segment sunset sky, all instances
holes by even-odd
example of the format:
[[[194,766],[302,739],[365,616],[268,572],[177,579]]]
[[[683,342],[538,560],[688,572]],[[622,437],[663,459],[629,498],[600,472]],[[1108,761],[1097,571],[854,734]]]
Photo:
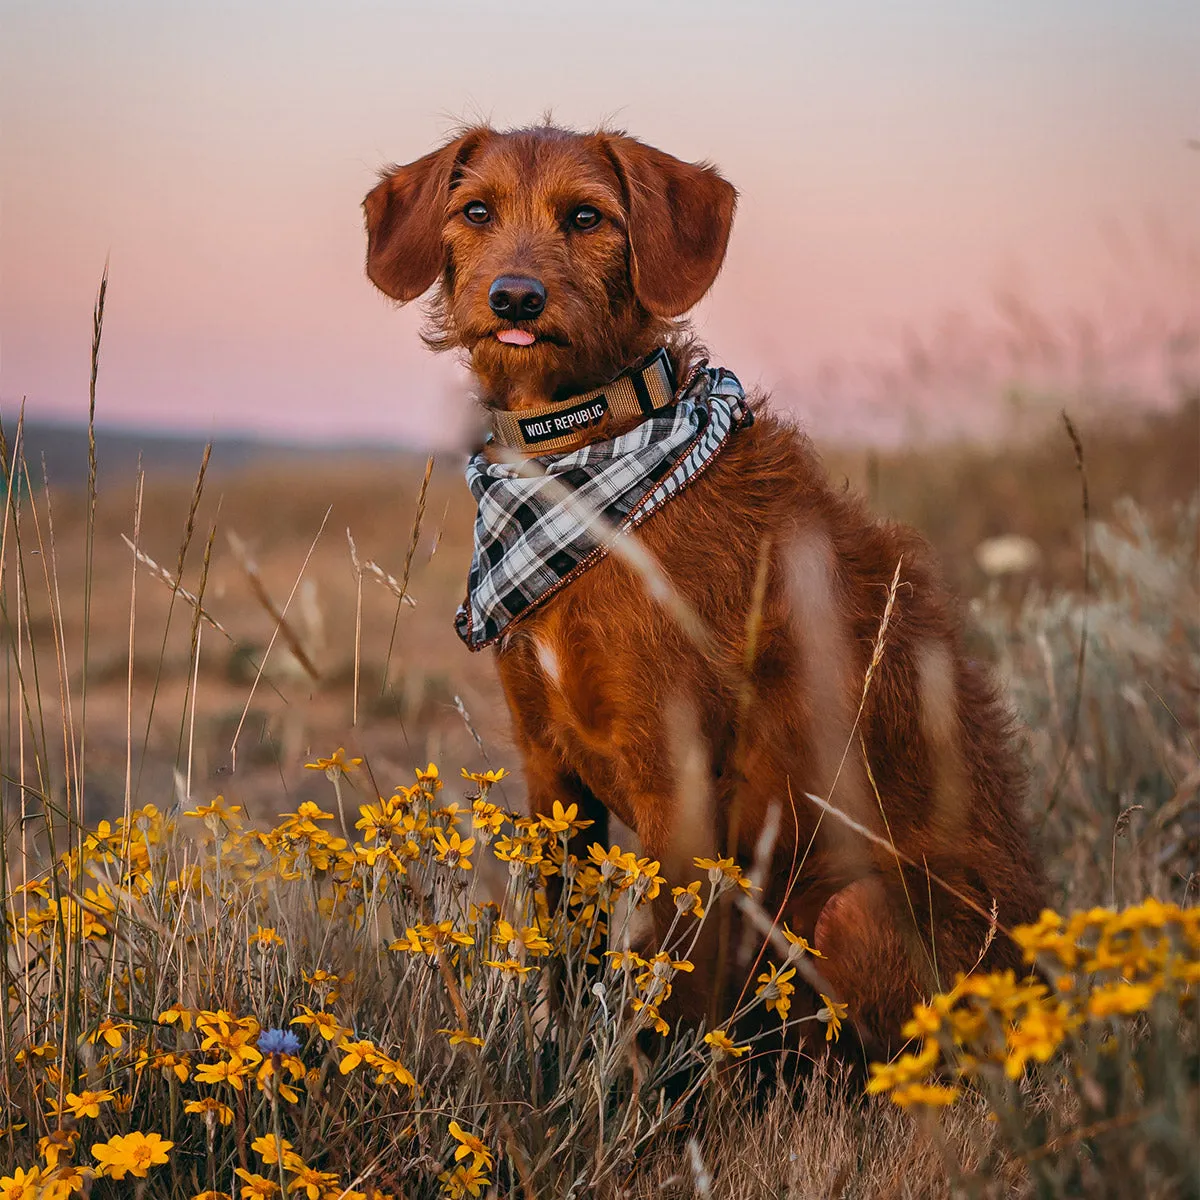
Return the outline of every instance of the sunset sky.
[[[1011,295],[1044,316],[1056,338],[1087,327],[1117,372],[1145,340],[1200,318],[1200,151],[1188,141],[1200,138],[1200,5],[1194,0],[841,2],[608,0],[603,4],[216,2],[165,0],[0,0],[0,399],[6,419],[24,396],[31,416],[84,418],[91,305],[106,255],[112,270],[98,409],[104,422],[213,432],[254,431],[289,438],[453,443],[471,413],[459,369],[420,346],[418,306],[398,312],[365,281],[360,203],[382,162],[411,160],[435,146],[459,118],[483,117],[501,126],[533,122],[548,108],[566,125],[615,124],[685,159],[711,158],[742,193],[727,267],[697,318],[712,351],[746,381],[767,384],[818,429],[874,422],[867,394],[886,364],[971,353],[1005,325],[996,298]]]

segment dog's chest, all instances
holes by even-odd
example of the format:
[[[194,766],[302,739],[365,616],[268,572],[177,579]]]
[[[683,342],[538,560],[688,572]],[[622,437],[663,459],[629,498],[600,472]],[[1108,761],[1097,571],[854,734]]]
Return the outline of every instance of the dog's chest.
[[[611,753],[616,739],[622,695],[629,690],[628,665],[618,661],[614,648],[592,618],[588,620],[572,596],[560,595],[522,623],[522,627],[501,651],[502,678],[525,723],[538,738],[555,742],[562,750],[582,744],[596,752]]]
[[[650,766],[647,759],[656,736],[653,708],[655,688],[646,675],[650,656],[630,653],[627,637],[613,631],[597,614],[595,603],[579,603],[580,598],[561,595],[527,618],[499,655],[500,674],[515,718],[535,747],[548,752],[575,773],[628,824],[635,816],[621,798],[630,780],[644,777]],[[597,578],[603,580],[603,565],[596,568]]]

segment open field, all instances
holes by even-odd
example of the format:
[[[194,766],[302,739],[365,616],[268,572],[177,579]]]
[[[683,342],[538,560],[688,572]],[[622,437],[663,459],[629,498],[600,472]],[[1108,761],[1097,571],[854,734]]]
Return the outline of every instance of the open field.
[[[457,462],[436,462],[424,490],[425,461],[401,456],[264,460],[226,471],[215,460],[198,494],[194,473],[104,476],[92,527],[85,488],[39,489],[37,464],[6,515],[3,589],[7,684],[3,754],[6,1008],[0,1038],[0,1196],[146,1196],[270,1196],[280,1183],[316,1200],[379,1194],[651,1197],[1197,1195],[1196,914],[1081,918],[1068,937],[1093,955],[1056,994],[947,999],[937,1037],[971,1014],[992,1031],[939,1044],[943,1074],[902,1080],[953,1090],[964,1049],[983,1062],[965,1093],[897,1106],[820,1074],[805,1091],[752,1100],[714,1048],[684,1034],[652,1065],[633,1050],[646,1018],[625,1005],[641,976],[606,967],[607,993],[590,992],[583,962],[595,929],[596,879],[545,911],[542,873],[495,861],[497,849],[521,841],[559,864],[558,834],[496,815],[496,841],[484,834],[490,803],[519,811],[523,792],[489,655],[469,655],[450,628],[466,572],[472,514]],[[1168,415],[1081,427],[1084,474],[1064,429],[1019,446],[826,453],[829,469],[929,535],[971,611],[975,651],[998,664],[1026,726],[1032,813],[1059,912],[1197,902],[1200,766],[1200,402],[1194,397]],[[156,1132],[172,1144],[145,1182],[68,1175],[129,1131]],[[1030,539],[1038,553],[1022,573],[989,578],[975,558],[981,540],[1011,533]],[[561,963],[570,1012],[551,1017],[537,991],[543,953]],[[306,1014],[330,1014],[295,1026],[298,1048],[255,1050],[259,1031]],[[1066,979],[1066,942],[1044,930],[1031,944],[1043,968]],[[181,579],[221,628],[202,622],[146,560]],[[653,876],[630,857],[620,868],[628,906]],[[656,1098],[672,1069],[689,1079],[680,1108]],[[304,769],[341,746],[362,765]],[[445,848],[474,834],[475,871]],[[512,771],[499,782],[459,780],[458,769]],[[413,595],[412,607],[365,565],[372,561]],[[112,1093],[88,1116],[67,1095]],[[39,1137],[66,1143],[58,1175]],[[172,1005],[198,1025],[159,1022]],[[40,1192],[16,1173],[42,1165]],[[50,873],[48,850],[78,855]],[[445,942],[439,920],[474,942]],[[337,841],[363,838],[365,859]]]
[[[398,580],[408,559],[425,462],[408,455],[271,457],[226,471],[217,451],[196,509],[181,582],[194,592],[200,582],[207,536],[213,534],[204,605],[227,633],[204,626],[197,666],[191,655],[191,610],[143,565],[134,580],[134,557],[124,538],[176,575],[202,449],[188,467],[176,450],[166,475],[150,461],[139,510],[134,469],[104,472],[97,506],[88,649],[89,817],[111,816],[124,802],[127,745],[132,741],[132,804],[171,793],[174,768],[190,755],[194,793],[217,789],[269,819],[304,781],[303,760],[341,745],[366,755],[385,783],[432,759],[473,766],[516,766],[489,653],[469,654],[454,635],[450,620],[464,588],[473,514],[458,461],[448,456],[433,467],[410,563],[407,589],[417,604],[398,613],[394,592],[366,571],[359,586],[346,533],[352,536],[360,562],[373,561]],[[877,511],[916,525],[938,549],[947,577],[967,601],[995,589],[1007,608],[1031,588],[1083,590],[1080,478],[1070,440],[1060,425],[1034,444],[993,448],[949,447],[880,453],[832,448],[825,453],[831,475],[872,496]],[[1200,487],[1200,404],[1192,401],[1173,414],[1084,429],[1085,461],[1093,520],[1109,520],[1122,498],[1133,499],[1156,527]],[[24,545],[35,546],[39,535],[55,565],[68,672],[76,688],[82,681],[86,503],[85,486],[55,487],[39,528],[27,513],[19,529]],[[1041,553],[1039,563],[1011,578],[990,581],[975,559],[978,543],[1001,534],[1029,537]],[[49,665],[52,600],[37,574],[28,579],[29,632]],[[292,597],[286,620],[312,670],[305,669],[282,638],[263,656],[277,625],[249,575],[254,570],[277,610]],[[194,674],[195,704],[183,729],[178,717]],[[520,805],[519,780],[505,788],[508,800]],[[128,689],[133,600],[133,684]],[[459,697],[482,748],[456,706]],[[36,494],[40,466],[31,463]]]

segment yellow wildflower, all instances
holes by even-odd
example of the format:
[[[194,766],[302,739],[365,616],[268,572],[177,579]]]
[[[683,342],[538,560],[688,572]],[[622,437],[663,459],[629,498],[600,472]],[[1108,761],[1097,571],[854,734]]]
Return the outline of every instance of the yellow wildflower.
[[[447,941],[457,945],[471,946],[475,944],[475,939],[469,934],[454,929],[451,920],[434,924],[424,924],[407,928],[405,937],[389,943],[389,949],[407,951],[411,953],[422,953],[432,956],[436,955],[438,947],[444,945]]]
[[[251,1043],[261,1031],[258,1021],[254,1017],[236,1018],[223,1010],[214,1012],[206,1011],[199,1012],[196,1017],[196,1028],[201,1034],[201,1049],[225,1051],[235,1063],[258,1063],[262,1056]]]
[[[306,763],[304,768],[337,773],[346,773],[362,764],[363,759],[358,757],[347,760],[345,756],[345,748],[339,746],[329,758],[318,757],[315,762]]]
[[[363,831],[364,839],[371,840],[399,835],[403,831],[405,814],[403,808],[405,801],[398,794],[386,799],[380,797],[378,804],[365,804],[360,806],[361,819],[355,823],[355,828]]]
[[[374,1043],[367,1039],[359,1040],[352,1040],[344,1037],[338,1044],[338,1049],[342,1051],[344,1055],[339,1065],[340,1073],[347,1074],[361,1064],[370,1060],[371,1056],[377,1053]]]
[[[239,1167],[234,1169],[236,1176],[244,1182],[240,1190],[240,1195],[246,1200],[265,1200],[276,1195],[279,1191],[279,1185],[274,1181],[263,1176]]]
[[[565,808],[560,801],[554,800],[552,807],[552,812],[550,816],[540,815],[538,819],[540,826],[548,832],[573,834],[591,826],[595,822],[584,819],[579,819],[579,810],[578,805],[573,803]]]
[[[194,1077],[197,1082],[209,1084],[227,1083],[240,1092],[244,1089],[243,1077],[250,1071],[250,1065],[244,1061],[223,1059],[213,1063],[201,1064],[196,1069]]]
[[[536,970],[536,966],[524,964],[517,960],[512,958],[501,960],[484,959],[484,965],[510,975],[523,976]]]
[[[438,767],[431,761],[424,770],[420,767],[414,768],[419,788],[426,793],[432,793],[442,789],[443,784],[439,777]]]
[[[232,1121],[234,1116],[233,1109],[213,1097],[206,1097],[202,1099],[187,1103],[184,1108],[184,1113],[201,1115],[222,1125],[229,1125]]]
[[[302,1015],[296,1017],[291,1020],[290,1024],[294,1025],[311,1026],[324,1041],[331,1042],[342,1033],[342,1027],[333,1014],[323,1011],[316,1011],[303,1004],[299,1006],[303,1011]]]
[[[697,867],[707,872],[709,882],[714,885],[719,893],[732,885],[748,895],[752,891],[754,886],[743,874],[740,865],[731,857],[719,857],[715,859],[697,857],[693,860]]]
[[[648,964],[646,960],[632,950],[623,951],[605,951],[603,955],[611,960],[610,964],[614,970],[645,968]]]
[[[284,941],[273,927],[264,927],[260,924],[248,938],[248,942],[251,946],[264,953],[274,945],[283,945]]]
[[[327,821],[333,820],[334,814],[323,810],[319,805],[312,801],[304,801],[298,807],[295,814],[282,814],[282,815],[296,818],[295,824],[303,826],[304,822]]]
[[[643,970],[636,977],[635,981],[640,988],[647,989],[653,980],[666,984],[678,970],[690,974],[694,969],[694,965],[688,960],[672,960],[669,954],[660,951],[645,962]]]
[[[43,1178],[38,1168],[32,1168],[28,1171],[18,1167],[14,1174],[0,1177],[0,1200],[40,1200],[42,1193],[41,1185]]]
[[[1052,1056],[1067,1034],[1066,1009],[1060,1004],[1038,1006],[1030,1009],[1017,1025],[1008,1031],[1005,1070],[1008,1077],[1015,1080],[1021,1076],[1029,1059],[1045,1062]]]
[[[485,845],[493,837],[498,834],[506,818],[504,810],[490,802],[477,798],[472,805],[472,827],[480,832]]]
[[[233,823],[238,814],[242,813],[242,805],[227,805],[222,794],[218,795],[210,804],[198,806],[195,810],[187,811],[184,815],[202,819],[212,828],[219,822],[227,824]]]
[[[788,953],[788,959],[794,961],[806,955],[811,955],[817,958],[825,958],[824,954],[813,946],[802,936],[795,933],[785,924],[782,929],[783,936],[789,942],[791,947]]]
[[[725,1031],[719,1029],[710,1032],[704,1036],[704,1042],[712,1047],[715,1057],[728,1056],[736,1058],[749,1051],[750,1045],[737,1046]]]
[[[474,1155],[474,1166],[484,1165],[487,1169],[493,1165],[493,1156],[482,1141],[474,1135],[466,1131],[455,1121],[451,1121],[448,1127],[450,1135],[461,1144],[456,1148],[454,1157],[456,1162],[460,1161],[469,1155]]]
[[[312,987],[319,993],[330,993],[340,981],[340,976],[319,968],[312,972],[302,971],[301,975],[304,982]]]
[[[493,933],[494,940],[505,948],[510,957],[516,957],[525,952],[538,956],[550,953],[552,948],[548,940],[534,927],[518,929],[504,919],[497,920]]]
[[[272,1087],[276,1094],[286,1102],[294,1104],[299,1102],[299,1093],[283,1077],[285,1071],[294,1082],[304,1077],[306,1072],[302,1060],[293,1054],[276,1055],[272,1053],[265,1057],[256,1075],[255,1081],[258,1091],[265,1091]],[[278,1056],[280,1070],[277,1076],[275,1060]]]
[[[376,1086],[402,1085],[412,1088],[416,1088],[416,1081],[413,1075],[399,1062],[378,1051],[367,1056],[368,1063],[379,1072],[375,1079]]]
[[[298,1162],[287,1168],[295,1177],[288,1185],[287,1190],[289,1194],[302,1193],[306,1200],[320,1200],[326,1194],[339,1195],[338,1181],[336,1173],[323,1172]]]
[[[70,1110],[76,1118],[98,1118],[100,1114],[100,1105],[111,1101],[116,1096],[116,1092],[111,1090],[85,1090],[81,1093],[68,1092],[66,1096],[66,1108]]]
[[[38,1140],[38,1151],[50,1171],[58,1168],[60,1157],[72,1157],[80,1136],[78,1130],[59,1129]]]
[[[180,1082],[186,1082],[191,1072],[191,1061],[188,1055],[179,1055],[171,1053],[161,1053],[151,1060],[151,1065],[163,1071],[164,1075],[168,1072],[173,1073]]]
[[[870,1063],[872,1078],[865,1090],[870,1094],[878,1094],[927,1077],[937,1064],[940,1056],[939,1046],[934,1039],[928,1037],[919,1053],[906,1052],[890,1063]]]
[[[903,1085],[895,1090],[890,1097],[897,1106],[905,1107],[915,1104],[933,1107],[946,1107],[954,1104],[962,1092],[958,1087],[914,1082]]]
[[[452,831],[448,838],[442,829],[438,828],[433,832],[436,846],[435,855],[438,860],[451,867],[458,867],[465,871],[473,869],[470,857],[476,843],[474,838],[461,839],[457,832]]]
[[[824,994],[820,994],[820,998],[824,1002],[824,1006],[816,1014],[819,1021],[826,1024],[826,1041],[835,1041],[839,1040],[842,1019],[847,1016],[848,1008],[847,1004],[836,1002]]]
[[[445,1194],[452,1200],[461,1200],[465,1197],[479,1197],[490,1183],[484,1167],[478,1163],[474,1163],[469,1167],[459,1164],[452,1169],[439,1173],[438,1179],[444,1186]]]
[[[120,1022],[110,1019],[104,1019],[92,1032],[87,1035],[85,1040],[91,1044],[95,1044],[98,1040],[102,1040],[110,1047],[116,1049],[120,1048],[123,1042],[122,1033],[133,1028],[132,1024],[128,1022]]]
[[[537,837],[513,837],[505,836],[498,839],[492,851],[497,858],[515,865],[511,870],[521,865],[533,867],[540,865],[543,860],[542,843]]]
[[[494,784],[501,781],[508,774],[504,768],[482,772],[468,772],[464,767],[461,771],[462,778],[481,786]],[[429,764],[435,779],[437,774],[436,768]],[[418,776],[420,779],[420,773],[418,769]]]
[[[636,997],[630,1004],[634,1012],[642,1013],[644,1018],[656,1032],[665,1037],[669,1032],[669,1025],[661,1015],[656,1004],[652,1002],[645,1001]]]
[[[690,912],[699,919],[704,918],[705,910],[700,893],[702,886],[701,881],[696,880],[686,887],[676,887],[672,889],[672,895],[679,910],[684,913]]]
[[[755,996],[763,996],[767,1010],[776,1010],[782,1020],[786,1021],[795,987],[790,981],[795,974],[795,968],[788,968],[781,971],[773,964],[768,964],[768,970],[756,978],[760,986],[755,991]]]
[[[589,848],[589,858],[598,867],[601,879],[607,882],[615,882],[618,870],[628,876],[636,876],[638,870],[636,857],[630,853],[621,851],[619,846],[614,845],[608,850],[598,843],[593,843]]]
[[[99,1174],[121,1181],[128,1174],[141,1178],[146,1178],[149,1167],[166,1163],[174,1143],[163,1139],[156,1133],[147,1134],[135,1131],[123,1136],[118,1135],[107,1142],[92,1145],[92,1154],[100,1164]]]
[[[480,1047],[485,1045],[484,1039],[473,1036],[461,1029],[440,1028],[436,1031],[440,1034],[447,1035],[451,1046],[462,1044],[468,1044]]]
[[[289,1140],[281,1138],[277,1142],[275,1137],[271,1135],[263,1135],[251,1142],[251,1149],[261,1156],[265,1165],[274,1165],[278,1163],[282,1154],[284,1168],[290,1168],[294,1164],[298,1164],[302,1161],[299,1155],[294,1152],[292,1144]]]
[[[636,858],[634,866],[635,874],[632,885],[632,893],[634,902],[639,905],[645,901],[651,901],[657,898],[661,891],[662,885],[667,881],[660,874],[661,862],[646,857]]]
[[[1132,1015],[1148,1008],[1155,996],[1155,990],[1153,986],[1144,983],[1136,984],[1118,981],[1118,982],[1101,987],[1092,992],[1088,999],[1088,1011],[1091,1016],[1098,1018],[1104,1018],[1116,1015]]]
[[[907,1038],[916,1038],[937,1033],[941,1027],[942,1021],[942,1014],[937,1007],[933,1007],[922,1004],[914,1005],[914,1017],[902,1026],[902,1035]]]

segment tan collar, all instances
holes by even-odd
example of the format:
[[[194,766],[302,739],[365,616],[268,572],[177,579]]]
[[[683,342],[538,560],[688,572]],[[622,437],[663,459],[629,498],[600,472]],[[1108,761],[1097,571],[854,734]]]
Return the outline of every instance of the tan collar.
[[[516,412],[498,411],[493,414],[493,431],[496,442],[506,447],[540,455],[576,448],[582,433],[615,426],[634,417],[647,416],[674,403],[675,381],[666,350],[661,348],[639,365],[630,369],[605,386],[538,409]]]

